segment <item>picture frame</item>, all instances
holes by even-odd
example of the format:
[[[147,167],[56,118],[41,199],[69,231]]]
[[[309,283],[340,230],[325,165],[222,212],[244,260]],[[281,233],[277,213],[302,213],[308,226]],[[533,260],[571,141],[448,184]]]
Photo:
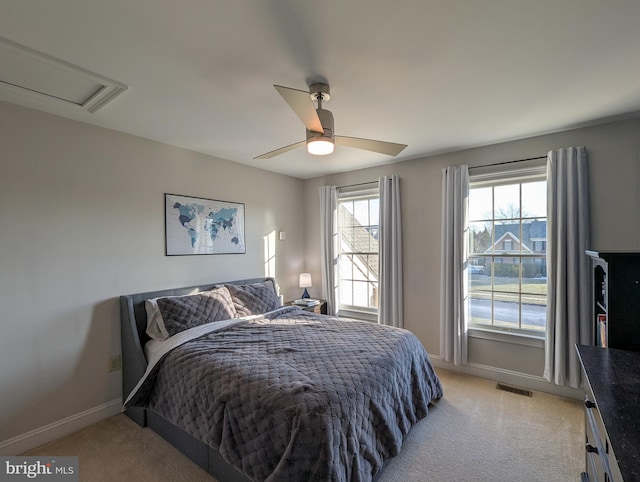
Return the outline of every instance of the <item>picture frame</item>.
[[[246,254],[245,235],[245,204],[241,203],[202,198],[165,193],[165,248],[166,256],[174,256],[220,254]]]

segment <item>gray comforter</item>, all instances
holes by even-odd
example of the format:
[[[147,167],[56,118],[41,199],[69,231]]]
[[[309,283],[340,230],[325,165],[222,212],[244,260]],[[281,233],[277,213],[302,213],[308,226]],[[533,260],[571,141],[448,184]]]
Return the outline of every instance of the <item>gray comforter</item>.
[[[317,315],[295,308],[283,308],[262,318],[247,321],[196,339],[176,348],[164,357],[138,392],[127,405],[149,408],[208,445],[217,449],[224,458],[254,481],[369,481],[381,470],[384,461],[398,454],[404,438],[414,424],[427,415],[429,403],[442,396],[442,388],[423,347],[413,334],[405,330]]]

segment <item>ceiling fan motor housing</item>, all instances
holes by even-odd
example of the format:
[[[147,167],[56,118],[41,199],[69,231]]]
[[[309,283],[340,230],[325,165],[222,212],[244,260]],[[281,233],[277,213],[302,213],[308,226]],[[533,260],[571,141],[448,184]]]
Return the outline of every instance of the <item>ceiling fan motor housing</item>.
[[[318,140],[318,138],[322,138],[333,143],[334,141],[334,119],[333,115],[331,111],[319,108],[316,111],[321,122],[324,132],[322,133],[306,130],[307,136],[307,143],[311,140]]]

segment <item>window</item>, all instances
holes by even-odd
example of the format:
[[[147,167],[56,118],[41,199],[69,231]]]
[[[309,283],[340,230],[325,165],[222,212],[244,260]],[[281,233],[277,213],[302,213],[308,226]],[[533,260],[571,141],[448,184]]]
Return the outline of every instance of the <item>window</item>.
[[[547,286],[546,269],[546,173],[543,167],[496,175],[475,176],[470,178],[468,211],[469,225],[468,263],[469,327],[512,332],[539,336],[544,334],[546,325]]]
[[[379,195],[377,188],[371,190],[339,194],[338,201],[338,269],[339,291],[339,310],[377,313],[378,305],[378,284],[379,262],[378,240],[379,228]]]

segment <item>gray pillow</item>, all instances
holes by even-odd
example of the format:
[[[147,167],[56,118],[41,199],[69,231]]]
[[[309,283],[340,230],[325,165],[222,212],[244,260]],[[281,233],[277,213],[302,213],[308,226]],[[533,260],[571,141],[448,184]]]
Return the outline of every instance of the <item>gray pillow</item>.
[[[236,312],[231,296],[226,287],[220,287],[212,290],[189,296],[159,298],[157,302],[167,334],[171,336],[187,329],[207,323],[235,318]]]
[[[236,312],[239,317],[244,316],[260,314],[277,309],[281,305],[280,300],[275,291],[272,281],[265,281],[263,282],[255,283],[244,285],[225,285],[231,295]]]

